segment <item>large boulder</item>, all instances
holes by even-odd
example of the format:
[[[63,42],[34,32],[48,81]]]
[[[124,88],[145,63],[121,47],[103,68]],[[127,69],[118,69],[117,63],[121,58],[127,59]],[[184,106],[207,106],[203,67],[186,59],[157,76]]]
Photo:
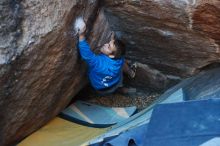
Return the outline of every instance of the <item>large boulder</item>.
[[[71,99],[86,83],[85,76],[85,66],[78,56],[78,52],[75,46],[76,43],[72,32],[72,27],[76,17],[83,15],[87,23],[91,26],[95,22],[99,6],[99,1],[95,0],[84,1],[70,0],[61,1],[57,0],[49,0],[45,1],[35,0],[24,1],[16,0],[1,0],[0,5],[0,93],[0,108],[1,112],[0,129],[0,145],[10,145],[23,138],[43,125],[60,112],[68,103]]]
[[[165,89],[173,83],[186,77],[194,75],[207,66],[219,62],[220,54],[220,1],[218,0],[135,0],[137,1],[129,0],[126,1],[122,0],[105,0],[105,15],[108,19],[111,29],[118,33],[126,43],[128,47],[127,57],[128,59],[135,60],[142,64],[139,70],[142,72],[142,77],[140,76],[136,79],[136,83],[142,83],[141,86],[149,86],[160,90]],[[156,84],[153,82],[161,82]]]

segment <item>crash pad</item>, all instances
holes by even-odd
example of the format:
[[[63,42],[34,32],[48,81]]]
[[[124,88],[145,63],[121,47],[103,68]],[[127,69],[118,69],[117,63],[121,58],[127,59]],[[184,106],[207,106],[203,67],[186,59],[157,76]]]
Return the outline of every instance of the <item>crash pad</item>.
[[[99,135],[104,133],[108,130],[105,128],[95,128],[84,126],[70,122],[60,118],[57,117],[51,121],[46,125],[26,138],[17,145],[20,146],[77,146],[84,145],[83,143],[88,140],[94,138]]]
[[[120,145],[127,146],[220,146],[220,141],[219,137],[220,133],[220,109],[219,111],[220,103],[220,99],[211,99],[209,100],[204,100],[185,102],[178,103],[160,104],[156,105],[152,114],[151,121],[147,124],[145,124],[121,133],[119,136],[110,138],[111,139],[105,139],[99,143],[92,144],[92,146],[116,146]]]
[[[135,113],[136,109],[136,107],[135,106],[122,108],[111,107],[107,107],[94,104],[83,101],[76,101],[64,110],[60,115],[61,117],[71,121],[74,122],[88,126],[97,127],[107,127],[117,123],[124,120],[128,118]]]
[[[111,140],[106,140],[99,144],[90,145],[93,146],[103,146],[101,145],[106,146],[144,146],[143,143],[143,139],[147,138],[145,137],[147,130],[148,124],[144,124],[144,125],[139,126],[133,129],[131,129],[120,134],[118,137],[110,139]]]
[[[208,99],[210,100],[187,101],[187,102],[167,104],[162,104],[155,106],[152,115],[150,122],[148,126],[147,134],[146,138],[145,145],[158,146],[175,146],[179,145],[188,146],[196,146],[203,145],[212,139],[219,136],[220,134],[220,99]]]

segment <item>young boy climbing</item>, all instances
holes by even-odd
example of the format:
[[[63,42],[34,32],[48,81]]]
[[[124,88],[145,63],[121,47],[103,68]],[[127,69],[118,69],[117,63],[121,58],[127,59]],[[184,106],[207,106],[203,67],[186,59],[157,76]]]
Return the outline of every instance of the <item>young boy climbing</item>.
[[[90,49],[90,47],[85,38],[85,33],[86,27],[84,24],[84,28],[78,29],[79,41],[79,48],[80,54],[83,60],[87,63],[88,67],[88,74],[90,82],[92,86],[98,93],[103,94],[107,94],[115,92],[117,90],[120,92],[125,93],[129,92],[129,88],[124,88],[122,83],[123,79],[123,71],[127,74],[132,78],[134,78],[135,74],[135,68],[130,68],[125,60],[124,56],[125,54],[125,46],[121,40],[115,39],[114,34],[111,37],[111,38],[110,42],[104,45],[101,49],[101,54],[97,55]]]

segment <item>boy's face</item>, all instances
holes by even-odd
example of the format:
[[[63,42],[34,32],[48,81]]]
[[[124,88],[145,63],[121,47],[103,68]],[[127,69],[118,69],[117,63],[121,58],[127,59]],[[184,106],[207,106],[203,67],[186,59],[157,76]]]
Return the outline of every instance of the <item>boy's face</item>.
[[[106,55],[110,57],[111,54],[115,51],[116,51],[116,48],[114,44],[114,40],[111,40],[110,42],[106,44],[101,48],[101,52]],[[112,57],[114,57],[113,55]]]

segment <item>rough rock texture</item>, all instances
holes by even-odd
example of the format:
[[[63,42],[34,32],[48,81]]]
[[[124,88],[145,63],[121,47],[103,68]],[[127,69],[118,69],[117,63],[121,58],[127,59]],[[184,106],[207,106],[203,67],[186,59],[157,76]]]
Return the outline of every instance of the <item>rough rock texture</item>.
[[[0,0],[0,109],[2,112],[0,114],[0,145],[8,145],[13,144],[40,127],[53,117],[57,115],[68,103],[71,99],[86,83],[85,76],[86,65],[79,59],[78,54],[72,34],[72,25],[76,17],[80,15],[84,15],[88,28],[89,40],[94,50],[106,42],[110,35],[111,30],[115,31],[117,35],[123,39],[127,45],[128,50],[126,58],[137,61],[139,65],[137,76],[132,85],[142,87],[150,87],[154,89],[161,90],[165,89],[176,81],[194,74],[213,63],[219,62],[220,54],[219,46],[220,44],[220,4],[219,0],[116,0],[67,0],[63,1],[53,0],[42,1],[38,0]],[[105,5],[101,8],[101,2]]]
[[[25,136],[36,130],[60,112],[68,103],[75,94],[84,86],[86,81],[84,77],[85,70],[85,66],[78,56],[77,50],[75,47],[75,42],[72,36],[72,25],[76,17],[80,15],[84,15],[87,22],[91,26],[96,17],[99,5],[98,1],[82,1],[68,0],[64,1],[52,0],[43,1],[33,0],[28,1],[10,0],[1,0],[0,17],[1,22],[0,27],[0,61],[0,108],[1,112],[0,129],[0,145],[8,145],[13,144]]]
[[[159,78],[153,79],[154,82],[163,82],[163,87],[167,87],[171,84],[170,79],[179,79],[193,75],[202,68],[215,62],[219,62],[220,56],[219,46],[220,36],[220,0],[135,0],[137,1],[129,0],[106,0],[105,5],[105,14],[108,19],[111,29],[117,32],[125,41],[128,47],[128,52],[127,56],[129,59],[137,61],[148,66],[148,70],[152,69],[153,76],[159,76]],[[161,89],[161,84],[156,85],[151,84],[152,78],[149,81],[148,78],[141,78],[136,82],[141,82],[156,88]],[[148,71],[146,76],[151,76]],[[163,80],[161,77],[163,73]],[[159,70],[156,73],[155,70]],[[145,70],[144,68],[140,70]]]
[[[0,64],[8,63],[11,59],[12,61],[12,57],[18,53],[19,53],[19,49],[16,49],[17,45],[16,39],[19,39],[20,34],[21,30],[19,24],[21,23],[22,13],[21,7],[19,3],[19,1],[14,1],[2,0],[0,3],[0,18],[1,22],[0,27],[0,51]]]

